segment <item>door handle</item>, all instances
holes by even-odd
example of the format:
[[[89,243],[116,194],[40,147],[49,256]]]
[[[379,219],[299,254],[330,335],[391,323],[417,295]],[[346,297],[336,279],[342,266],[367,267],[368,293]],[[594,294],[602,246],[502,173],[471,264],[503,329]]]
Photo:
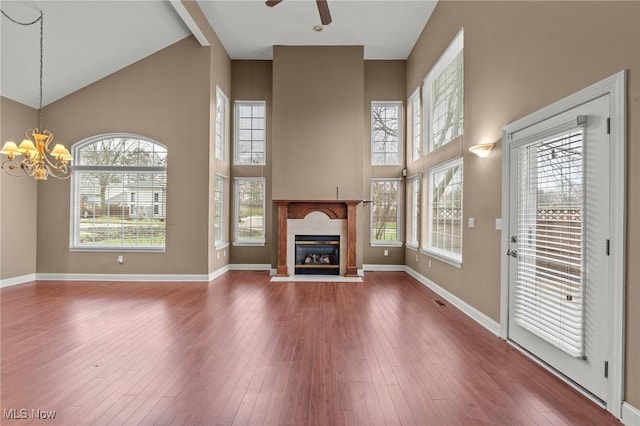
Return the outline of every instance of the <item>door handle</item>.
[[[508,249],[506,253],[509,256],[511,256],[515,258],[518,256],[517,250],[512,250]]]

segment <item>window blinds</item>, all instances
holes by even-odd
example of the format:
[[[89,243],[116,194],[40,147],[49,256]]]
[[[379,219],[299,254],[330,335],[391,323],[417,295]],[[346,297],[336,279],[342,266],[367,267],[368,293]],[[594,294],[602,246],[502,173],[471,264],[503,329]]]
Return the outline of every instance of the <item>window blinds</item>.
[[[519,188],[517,237],[518,247],[518,263],[515,289],[514,318],[518,324],[574,357],[584,357],[584,297],[585,293],[584,260],[585,187],[583,179],[584,157],[583,135],[585,130],[581,127],[574,127],[520,148],[518,154],[518,184]]]

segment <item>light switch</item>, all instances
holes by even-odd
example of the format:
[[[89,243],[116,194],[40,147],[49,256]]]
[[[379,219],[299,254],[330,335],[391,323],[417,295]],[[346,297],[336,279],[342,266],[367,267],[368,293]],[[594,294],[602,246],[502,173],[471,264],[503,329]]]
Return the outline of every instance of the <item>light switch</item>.
[[[495,229],[498,230],[502,230],[502,218],[496,218],[495,225]]]
[[[470,228],[474,228],[475,226],[475,218],[468,218],[468,227]]]

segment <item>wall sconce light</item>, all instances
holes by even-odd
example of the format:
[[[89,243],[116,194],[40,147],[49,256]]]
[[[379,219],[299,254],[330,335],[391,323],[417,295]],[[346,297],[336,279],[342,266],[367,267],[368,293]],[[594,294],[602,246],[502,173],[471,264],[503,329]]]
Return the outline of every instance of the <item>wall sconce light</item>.
[[[482,158],[483,158],[487,157],[492,149],[495,145],[495,143],[483,143],[481,144],[477,144],[469,148],[469,151],[473,153]]]

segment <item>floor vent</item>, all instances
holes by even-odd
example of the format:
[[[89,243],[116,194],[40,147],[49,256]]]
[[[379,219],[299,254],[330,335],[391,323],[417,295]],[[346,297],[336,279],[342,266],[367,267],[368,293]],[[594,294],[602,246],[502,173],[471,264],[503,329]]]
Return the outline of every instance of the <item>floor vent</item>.
[[[446,306],[446,304],[440,300],[438,299],[433,299],[434,303],[440,306]]]

